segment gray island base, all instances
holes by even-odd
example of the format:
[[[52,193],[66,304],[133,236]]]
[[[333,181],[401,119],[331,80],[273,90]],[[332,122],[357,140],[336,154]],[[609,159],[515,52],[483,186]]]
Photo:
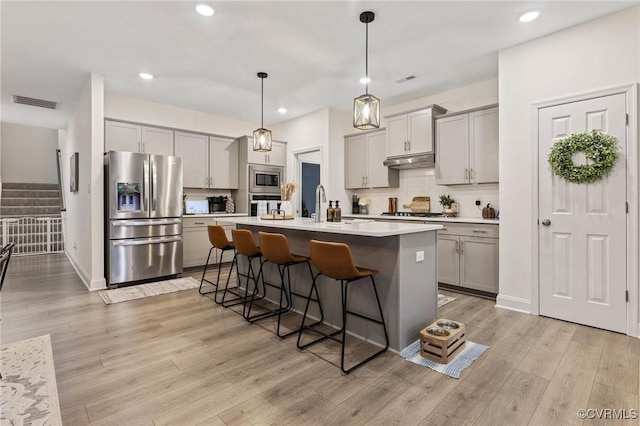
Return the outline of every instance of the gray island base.
[[[339,224],[315,223],[313,219],[299,218],[292,220],[272,221],[255,218],[230,218],[238,227],[251,230],[258,244],[258,231],[282,233],[287,236],[292,254],[309,255],[309,240],[315,240],[348,243],[357,266],[375,269],[379,271],[375,278],[386,322],[391,350],[400,351],[418,338],[420,330],[437,318],[437,231],[443,226],[407,223],[350,222]],[[324,313],[324,322],[338,328],[342,325],[340,283],[325,277],[320,277],[317,282]],[[373,290],[365,279],[350,284],[348,309],[374,317],[378,317]],[[384,345],[384,336],[382,327],[353,316],[347,316],[347,331],[354,335],[372,343]],[[307,266],[296,266],[291,268],[291,285],[294,292],[307,295],[312,281]],[[267,281],[279,283],[279,275],[276,266],[267,262],[264,270]],[[300,312],[304,310],[306,299],[294,298],[294,309]],[[268,299],[278,300],[277,290],[268,292]],[[312,302],[309,315],[317,317],[318,311]],[[246,262],[240,261],[240,270],[247,270]]]

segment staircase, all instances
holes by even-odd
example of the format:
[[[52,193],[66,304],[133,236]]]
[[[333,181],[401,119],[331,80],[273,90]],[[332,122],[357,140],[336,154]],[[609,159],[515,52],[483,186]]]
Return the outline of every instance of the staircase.
[[[63,251],[64,247],[61,212],[61,202],[59,185],[55,184],[23,183],[3,183],[0,200],[0,245],[3,246],[10,242],[16,243],[13,253],[17,255],[24,254],[36,254],[58,252]]]
[[[3,183],[2,188],[2,195],[0,201],[0,218],[41,217],[60,217],[61,204],[59,186],[55,184],[23,183]]]

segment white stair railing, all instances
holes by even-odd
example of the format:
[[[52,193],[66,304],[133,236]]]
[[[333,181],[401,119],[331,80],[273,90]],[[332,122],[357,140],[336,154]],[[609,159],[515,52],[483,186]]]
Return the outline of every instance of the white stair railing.
[[[11,242],[15,242],[16,244],[13,250],[13,255],[26,255],[50,253],[58,253],[64,251],[64,242],[62,228],[62,217],[24,217],[22,218],[8,218],[0,219],[2,223],[1,230],[1,235],[2,247]]]

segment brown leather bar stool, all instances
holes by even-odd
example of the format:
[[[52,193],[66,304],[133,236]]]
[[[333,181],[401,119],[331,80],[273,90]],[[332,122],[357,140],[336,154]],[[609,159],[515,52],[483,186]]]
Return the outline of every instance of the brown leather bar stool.
[[[236,256],[246,256],[248,263],[248,269],[246,274],[238,272],[238,276],[246,278],[245,295],[243,299],[244,306],[242,315],[246,318],[246,305],[250,292],[250,281],[253,281],[254,286],[252,292],[251,290],[252,297],[257,293],[259,280],[262,273],[262,267],[263,263],[261,250],[256,246],[253,234],[250,230],[244,229],[233,229],[232,234],[236,249]],[[257,276],[253,267],[253,259],[258,259],[260,266]],[[237,260],[236,262],[236,269],[237,267]]]
[[[290,251],[288,241],[285,235],[276,233],[259,232],[260,247],[265,260],[276,265],[278,269],[280,277],[280,284],[265,282],[263,273],[263,296],[266,296],[265,284],[274,288],[278,288],[280,295],[278,308],[272,310],[262,306],[260,308],[268,311],[251,317],[251,310],[254,305],[255,292],[247,303],[246,315],[245,317],[250,323],[276,315],[277,315],[277,321],[276,332],[277,336],[283,338],[299,332],[299,328],[282,334],[280,328],[282,314],[292,310],[293,306],[293,295],[307,299],[305,294],[297,293],[291,289],[290,267],[301,264],[306,264],[313,279],[313,273],[309,262],[310,258],[306,256],[293,255]],[[323,319],[323,313],[317,292],[314,299],[312,293],[308,295],[307,307],[311,300],[318,304],[321,318],[314,325],[321,323]]]
[[[208,225],[208,234],[211,245],[201,280],[199,292],[202,295],[214,293],[213,301],[225,307],[232,306],[240,303],[244,303],[244,295],[240,295],[231,291],[238,286],[229,289],[230,278],[235,265],[237,271],[237,253],[235,253],[229,271],[224,289],[219,288],[221,268],[224,252],[232,250],[235,252],[235,245],[227,239],[225,231],[223,227],[219,225]],[[218,263],[218,269],[216,282],[209,281],[205,277],[211,256],[212,252],[216,248],[221,251]],[[215,287],[213,291],[204,292],[201,290],[205,281]],[[225,299],[228,292],[236,296],[236,297],[230,300]],[[222,299],[218,300],[218,293],[222,293]]]
[[[303,349],[326,339],[331,339],[341,344],[341,370],[347,374],[386,351],[389,345],[389,341],[385,322],[374,278],[378,271],[372,269],[362,268],[355,266],[350,248],[347,244],[310,240],[310,255],[312,264],[318,269],[319,273],[314,277],[310,294],[314,291],[318,294],[316,283],[318,276],[323,275],[341,282],[342,307],[342,328],[335,332],[327,334],[312,328],[314,324],[305,326],[309,303],[307,301],[297,343],[298,348]],[[347,314],[354,316],[382,325],[386,343],[384,348],[347,369],[344,365],[347,319]],[[380,320],[348,310],[348,292],[349,284],[364,278],[370,278],[380,316]],[[323,336],[301,346],[301,335],[307,329]],[[341,339],[334,336],[341,334]]]

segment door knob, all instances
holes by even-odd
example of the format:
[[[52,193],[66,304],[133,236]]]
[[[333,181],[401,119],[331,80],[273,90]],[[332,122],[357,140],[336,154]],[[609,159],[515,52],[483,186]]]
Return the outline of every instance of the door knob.
[[[550,226],[551,222],[549,219],[543,219],[541,223],[542,223],[542,225],[547,227]]]

